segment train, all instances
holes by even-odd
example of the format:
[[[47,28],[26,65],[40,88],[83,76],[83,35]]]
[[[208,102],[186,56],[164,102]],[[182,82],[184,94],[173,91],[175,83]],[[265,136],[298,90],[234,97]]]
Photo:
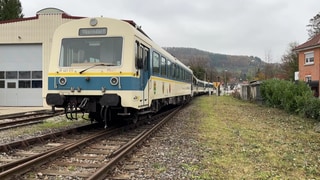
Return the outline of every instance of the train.
[[[121,117],[126,117],[126,119],[130,119],[135,123],[143,116],[149,116],[157,112],[162,108],[168,105],[179,105],[189,102],[194,96],[211,92],[213,91],[213,84],[208,82],[197,79],[190,68],[159,46],[132,20],[124,20],[102,17],[84,18],[64,23],[55,30],[52,40],[52,47],[48,71],[48,87],[46,97],[46,103],[54,108],[63,108],[68,119],[77,119],[77,112],[88,113],[88,117],[92,120],[104,123],[105,127],[110,123]]]

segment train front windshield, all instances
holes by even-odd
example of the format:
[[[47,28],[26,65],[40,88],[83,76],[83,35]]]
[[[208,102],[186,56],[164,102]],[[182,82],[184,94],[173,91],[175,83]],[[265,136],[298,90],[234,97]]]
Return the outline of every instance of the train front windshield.
[[[65,67],[86,65],[90,64],[101,63],[112,66],[120,66],[122,57],[123,37],[101,37],[99,38],[67,38],[62,40],[59,63],[60,67]]]

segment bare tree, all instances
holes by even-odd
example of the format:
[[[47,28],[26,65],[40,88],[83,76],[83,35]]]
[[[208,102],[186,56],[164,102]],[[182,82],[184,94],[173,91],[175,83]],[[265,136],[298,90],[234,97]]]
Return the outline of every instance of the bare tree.
[[[281,59],[282,63],[282,77],[287,80],[294,80],[294,72],[298,71],[299,67],[298,57],[298,53],[295,51],[294,50],[298,45],[298,43],[297,42],[293,42],[289,44],[289,47],[285,54],[283,55]]]
[[[309,24],[306,26],[310,29],[307,29],[309,37],[309,39],[310,39],[319,33],[320,33],[320,13],[317,14],[312,18],[309,20]]]

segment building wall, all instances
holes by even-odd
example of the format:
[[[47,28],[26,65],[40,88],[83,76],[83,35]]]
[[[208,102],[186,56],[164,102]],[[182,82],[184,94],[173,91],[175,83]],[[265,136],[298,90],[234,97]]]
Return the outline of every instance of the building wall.
[[[45,97],[45,93],[47,86],[47,77],[50,55],[52,39],[53,34],[56,28],[62,24],[69,21],[80,18],[66,15],[64,12],[57,9],[52,8],[48,8],[43,10],[39,11],[35,17],[27,18],[4,22],[0,22],[0,45],[13,44],[42,44],[42,58],[43,84],[42,89],[43,105],[46,106]]]
[[[320,77],[319,75],[320,69],[320,48],[317,48],[317,49],[302,51],[299,52],[299,80],[305,81],[305,77],[308,75],[311,75],[312,77],[312,81],[319,81]],[[314,64],[310,65],[305,65],[305,55],[303,55],[307,52],[309,52],[312,51],[314,52]]]

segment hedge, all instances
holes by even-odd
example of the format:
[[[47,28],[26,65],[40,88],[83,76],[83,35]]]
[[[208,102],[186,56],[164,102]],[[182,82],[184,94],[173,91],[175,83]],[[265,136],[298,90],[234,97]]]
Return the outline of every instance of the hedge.
[[[320,120],[320,100],[314,97],[312,92],[310,88],[306,83],[302,81],[294,82],[276,79],[272,79],[263,81],[260,88],[262,97],[264,101],[264,103],[268,106],[284,109],[286,112],[298,114],[304,116],[308,118],[312,118]]]

